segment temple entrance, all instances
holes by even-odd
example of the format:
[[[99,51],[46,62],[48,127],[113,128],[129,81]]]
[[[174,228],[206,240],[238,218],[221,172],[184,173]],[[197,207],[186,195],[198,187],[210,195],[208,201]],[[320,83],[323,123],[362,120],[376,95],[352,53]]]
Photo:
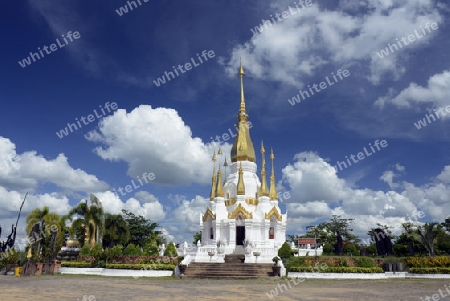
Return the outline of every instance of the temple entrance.
[[[236,245],[244,245],[245,235],[245,226],[236,226]]]

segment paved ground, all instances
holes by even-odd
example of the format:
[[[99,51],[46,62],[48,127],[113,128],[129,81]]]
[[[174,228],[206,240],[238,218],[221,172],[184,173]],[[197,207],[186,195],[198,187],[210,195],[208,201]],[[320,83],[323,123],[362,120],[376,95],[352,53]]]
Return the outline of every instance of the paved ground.
[[[4,301],[29,300],[87,300],[91,301],[112,300],[169,300],[173,301],[182,300],[275,300],[328,301],[355,300],[370,301],[374,300],[387,301],[425,301],[426,295],[439,294],[439,288],[444,295],[450,295],[446,290],[450,290],[450,280],[411,279],[405,280],[306,280],[302,282],[284,279],[267,279],[245,280],[233,279],[223,280],[183,279],[171,278],[167,279],[139,278],[140,279],[111,277],[58,275],[58,276],[24,277],[0,276],[0,300]],[[272,295],[277,287],[278,296],[269,297],[268,293],[272,290]],[[434,301],[450,300],[450,296],[440,297]]]

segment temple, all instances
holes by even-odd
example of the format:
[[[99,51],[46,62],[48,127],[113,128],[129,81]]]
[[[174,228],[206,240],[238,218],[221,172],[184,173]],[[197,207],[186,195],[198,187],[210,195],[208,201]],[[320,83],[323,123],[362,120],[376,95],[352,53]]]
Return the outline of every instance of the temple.
[[[241,63],[238,74],[240,81],[240,104],[236,127],[237,131],[230,154],[231,163],[229,165],[226,158],[221,162],[222,152],[221,148],[213,154],[212,181],[209,205],[200,217],[200,225],[202,233],[202,238],[198,245],[195,262],[223,262],[226,254],[245,254],[245,263],[272,263],[272,258],[277,255],[278,250],[285,241],[287,214],[282,214],[279,207],[274,172],[274,152],[270,152],[271,167],[270,188],[266,180],[266,168],[265,149],[262,141],[260,146],[261,160],[260,176],[258,176],[254,145],[251,139],[244,95],[243,77],[245,73]],[[227,167],[231,170],[227,176]]]

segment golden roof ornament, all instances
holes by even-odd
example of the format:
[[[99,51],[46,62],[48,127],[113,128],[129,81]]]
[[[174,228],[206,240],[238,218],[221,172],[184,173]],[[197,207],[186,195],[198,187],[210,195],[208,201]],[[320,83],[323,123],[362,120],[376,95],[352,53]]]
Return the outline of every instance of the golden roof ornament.
[[[222,175],[220,166],[219,164],[219,169],[217,179],[216,196],[217,197],[224,197],[224,192],[222,184]]]
[[[238,117],[238,123],[235,125],[238,131],[233,143],[231,151],[231,161],[234,162],[247,160],[248,161],[255,162],[255,151],[250,137],[249,130],[249,125],[247,121],[248,117],[246,110],[245,100],[244,93],[243,78],[245,74],[241,61],[240,66],[238,71],[238,75],[240,78],[240,107]]]
[[[262,160],[261,179],[261,185],[260,189],[259,196],[269,196],[269,191],[267,186],[266,177],[266,173],[265,168],[266,164],[265,159],[265,151],[264,146],[262,141],[261,143],[261,150]]]
[[[270,179],[270,193],[269,191],[270,196],[270,200],[278,200],[278,195],[275,184],[274,167],[274,156],[272,148],[271,151],[270,158],[272,162],[272,173]]]
[[[243,176],[242,163],[240,163],[239,172],[238,180],[237,191],[237,195],[245,195],[245,184],[244,186]]]

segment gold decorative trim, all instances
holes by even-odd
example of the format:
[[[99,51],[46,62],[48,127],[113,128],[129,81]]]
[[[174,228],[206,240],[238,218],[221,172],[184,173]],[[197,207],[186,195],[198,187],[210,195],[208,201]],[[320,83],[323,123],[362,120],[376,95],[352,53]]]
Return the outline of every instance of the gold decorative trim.
[[[209,215],[213,221],[214,220],[216,219],[216,214],[213,214],[213,213],[209,207],[208,207],[202,219],[204,223],[207,219]]]
[[[247,211],[241,204],[239,204],[234,211],[228,214],[228,219],[235,219],[238,214],[241,213],[245,216],[246,219],[253,219],[253,215],[252,213]]]
[[[237,198],[233,198],[229,199],[225,201],[225,205],[228,206],[234,205],[237,201]]]
[[[246,198],[245,201],[248,205],[256,205],[254,206],[258,205],[259,201],[255,198]]]
[[[265,214],[265,219],[269,220],[273,215],[275,215],[278,221],[282,221],[282,217],[280,213],[278,211],[275,206],[269,211],[269,212]]]

